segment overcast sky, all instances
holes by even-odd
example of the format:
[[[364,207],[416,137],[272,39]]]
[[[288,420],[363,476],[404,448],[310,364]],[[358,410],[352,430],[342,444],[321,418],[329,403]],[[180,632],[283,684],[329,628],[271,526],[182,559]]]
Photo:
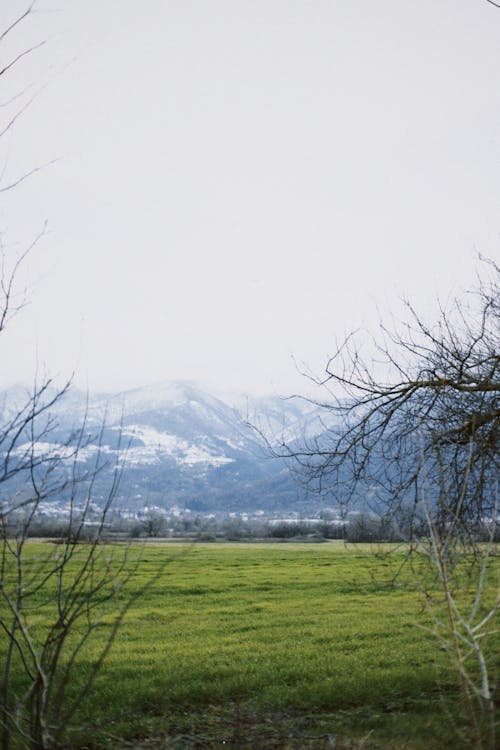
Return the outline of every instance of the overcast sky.
[[[42,38],[49,41],[0,79],[2,101],[31,81],[44,89],[2,143],[4,184],[26,170],[58,156],[60,160],[1,198],[0,219],[8,252],[19,250],[47,219],[49,231],[29,260],[30,304],[11,324],[2,341],[1,384],[30,379],[35,363],[65,375],[76,368],[78,383],[97,389],[120,389],[167,379],[195,379],[223,389],[288,392],[301,389],[292,356],[318,372],[344,331],[376,321],[377,312],[398,311],[398,298],[407,294],[420,310],[432,317],[437,295],[445,299],[473,282],[478,252],[500,257],[500,11],[484,0],[171,0],[38,0],[35,14],[10,35],[10,45],[0,45],[2,60]],[[2,29],[27,5],[16,0],[3,0],[0,11]]]

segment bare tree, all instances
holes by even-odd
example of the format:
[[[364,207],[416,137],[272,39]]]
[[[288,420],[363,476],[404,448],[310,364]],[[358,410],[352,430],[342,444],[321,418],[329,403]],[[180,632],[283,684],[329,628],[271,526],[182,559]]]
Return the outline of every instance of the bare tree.
[[[123,454],[119,443],[116,462],[111,466],[103,450],[104,425],[93,440],[85,417],[76,428],[64,432],[55,414],[70,388],[71,379],[59,386],[47,375],[36,381],[22,398],[0,403],[0,632],[0,745],[3,750],[21,746],[41,750],[56,747],[71,723],[75,712],[90,688],[114,640],[123,616],[140,591],[124,597],[123,589],[137,561],[128,549],[103,545],[106,526],[117,495],[122,469]],[[21,278],[25,263],[44,231],[43,227],[23,251],[13,254],[0,237],[0,336],[26,303],[28,295]],[[31,3],[0,32],[0,50],[5,61],[0,69],[1,85],[28,59],[42,47],[45,41],[5,52],[5,46],[33,16],[35,3]],[[49,504],[64,503],[68,516],[66,534],[58,545],[45,545],[43,554],[28,541],[34,524]],[[29,86],[0,102],[0,144],[28,109],[35,95]],[[3,168],[0,175],[0,194],[14,189],[43,166],[38,166],[7,179]],[[78,676],[82,658],[91,659],[83,677]],[[107,627],[97,630],[106,614]],[[93,639],[92,651],[87,650]]]
[[[21,740],[24,747],[47,750],[61,744],[82,702],[88,693],[115,639],[126,612],[137,598],[143,595],[162,572],[167,561],[159,567],[144,584],[129,591],[127,584],[141,562],[142,547],[107,544],[106,532],[118,493],[126,452],[118,438],[116,458],[111,460],[103,442],[106,426],[104,420],[97,436],[92,435],[85,419],[61,441],[61,431],[52,409],[65,397],[67,387],[51,392],[47,387],[35,388],[34,395],[7,420],[0,434],[0,446],[3,470],[0,474],[0,630],[3,634],[2,663],[0,670],[0,748],[9,750]],[[44,551],[29,541],[40,515],[57,504],[65,512],[67,520],[63,537],[44,546]],[[81,663],[86,666],[82,678]]]
[[[356,498],[394,515],[422,520],[421,488],[423,480],[423,465],[434,512],[434,521],[442,531],[453,529],[453,539],[462,534],[470,537],[494,511],[495,499],[494,487],[499,475],[500,451],[500,270],[493,261],[485,261],[478,285],[446,308],[441,307],[439,320],[432,326],[422,320],[409,301],[405,301],[406,319],[392,328],[381,325],[381,337],[370,341],[371,357],[363,357],[360,333],[347,336],[328,363],[325,378],[316,381],[326,392],[326,400],[313,401],[325,414],[325,429],[313,438],[304,439],[301,444],[282,442],[276,453],[292,458],[301,474],[311,486],[323,492],[333,489],[346,504]]]
[[[167,520],[165,514],[156,509],[149,509],[142,517],[140,526],[145,535],[151,538],[164,536],[168,529]]]
[[[423,500],[428,528],[428,543],[420,546],[420,555],[430,563],[431,580],[417,568],[415,578],[423,592],[425,605],[431,621],[431,631],[440,647],[447,655],[461,694],[466,721],[463,727],[455,727],[470,746],[480,750],[496,750],[497,726],[495,710],[497,684],[495,678],[495,637],[498,614],[500,610],[500,591],[495,563],[496,548],[495,539],[495,524],[490,522],[479,553],[470,555],[462,545],[457,549],[454,526],[450,525],[445,531],[436,524],[434,510],[424,487]],[[497,495],[493,516],[496,522],[498,499]],[[427,574],[430,568],[424,568]],[[432,577],[436,579],[432,586]]]
[[[100,448],[91,468],[82,468],[82,453],[85,449],[85,425],[63,445],[39,453],[38,433],[35,434],[36,413],[33,409],[28,427],[32,434],[27,443],[9,445],[13,463],[0,482],[2,501],[0,512],[0,628],[6,637],[7,648],[1,680],[2,748],[8,750],[13,736],[21,736],[28,746],[41,749],[54,746],[67,726],[79,702],[87,692],[113,640],[128,603],[118,603],[118,592],[127,579],[129,562],[126,550],[117,553],[101,544],[107,519],[116,497],[121,467],[116,465],[105,501],[99,509],[97,525],[89,526],[95,482],[104,465]],[[43,555],[34,554],[28,542],[32,525],[48,501],[65,499],[69,519],[66,535],[54,549],[51,545]],[[104,614],[109,609],[115,618],[106,638],[99,634],[100,652],[83,684],[75,692],[75,670],[78,659]],[[46,612],[43,624],[37,623],[37,613],[41,610]],[[21,459],[16,464],[15,457],[18,453]],[[27,438],[20,433],[19,441]]]
[[[500,467],[500,268],[493,262],[485,259],[476,286],[441,310],[436,324],[428,325],[409,302],[405,302],[406,317],[394,326],[381,325],[379,337],[369,340],[369,357],[362,353],[368,339],[359,333],[347,336],[327,364],[325,378],[314,381],[326,391],[326,399],[313,401],[324,415],[323,428],[316,436],[291,443],[284,441],[273,452],[290,458],[302,479],[319,492],[335,494],[345,509],[361,502],[394,525],[410,543],[409,551],[416,553],[415,580],[422,590],[436,638],[449,655],[463,699],[467,727],[464,731],[473,748],[496,748],[495,692],[492,671],[495,663],[491,637],[500,609],[500,593],[495,575],[495,545],[498,538],[498,510]],[[422,558],[430,562],[430,568],[421,565]]]

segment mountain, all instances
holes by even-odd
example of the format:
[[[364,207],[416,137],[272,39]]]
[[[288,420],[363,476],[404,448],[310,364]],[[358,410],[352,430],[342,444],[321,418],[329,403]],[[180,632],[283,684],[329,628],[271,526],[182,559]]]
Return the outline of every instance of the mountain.
[[[313,434],[324,429],[315,406],[305,401],[272,397],[251,400],[238,396],[230,403],[191,382],[163,382],[154,385],[112,394],[87,394],[72,387],[38,419],[34,450],[36,454],[64,455],[76,432],[84,445],[77,457],[79,467],[91,470],[96,460],[107,459],[107,468],[100,471],[95,490],[97,499],[103,500],[116,459],[125,459],[118,500],[123,508],[138,509],[153,505],[166,508],[175,506],[200,512],[273,511],[308,508],[303,490],[295,481],[285,460],[272,458],[261,433],[273,440],[290,442],[304,434]],[[16,387],[0,393],[0,419],[4,425],[22,411],[28,397],[27,391]],[[21,434],[12,455],[22,457],[30,448],[30,436]],[[49,404],[57,392],[49,388],[42,398]]]

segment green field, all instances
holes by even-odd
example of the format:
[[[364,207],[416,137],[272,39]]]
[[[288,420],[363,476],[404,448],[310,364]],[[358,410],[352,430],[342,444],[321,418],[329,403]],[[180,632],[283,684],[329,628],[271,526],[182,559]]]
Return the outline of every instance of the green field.
[[[73,748],[134,747],[334,747],[357,747],[406,748],[468,747],[457,732],[461,719],[455,676],[447,669],[447,656],[425,628],[429,619],[409,565],[396,578],[404,553],[338,543],[320,544],[201,544],[187,548],[177,545],[152,545],[141,548],[141,560],[122,594],[122,599],[151,582],[147,591],[132,604],[93,688],[74,719],[75,727],[69,741]],[[98,639],[82,654],[75,680],[82,679],[96,653]],[[29,555],[35,559],[47,553],[47,544],[29,544]],[[109,632],[112,615],[105,614],[97,634]],[[44,607],[32,614],[41,629],[48,610]]]

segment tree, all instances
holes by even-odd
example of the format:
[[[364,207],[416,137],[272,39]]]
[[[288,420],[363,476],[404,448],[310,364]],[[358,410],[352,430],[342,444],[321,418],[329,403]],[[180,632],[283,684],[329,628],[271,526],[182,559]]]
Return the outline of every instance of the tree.
[[[66,396],[71,380],[58,387],[49,376],[36,379],[31,391],[0,406],[0,669],[0,745],[3,750],[20,746],[42,750],[58,746],[80,704],[88,692],[112,644],[127,609],[148,584],[132,595],[124,596],[123,588],[135,568],[129,549],[108,547],[103,544],[107,521],[116,498],[123,466],[118,444],[118,458],[111,471],[102,447],[103,425],[89,463],[90,437],[86,418],[72,430],[63,432],[55,415],[56,408]],[[21,253],[12,254],[2,242],[0,269],[0,335],[26,303],[27,293],[20,281],[24,265],[43,232],[43,228]],[[67,514],[66,533],[57,545],[46,545],[42,554],[29,544],[30,532],[45,508],[55,501],[65,503]],[[6,61],[0,71],[0,85],[45,42],[8,52],[4,46],[33,14],[33,2],[0,32],[0,48]],[[30,89],[24,89],[2,101],[0,143],[34,100]],[[0,175],[0,194],[14,189],[42,167],[36,167],[5,181],[5,168]],[[86,667],[82,674],[82,658]]]
[[[370,356],[363,355],[358,333],[347,336],[327,365],[325,378],[316,382],[328,392],[328,399],[314,402],[325,415],[324,428],[316,437],[291,444],[283,442],[277,452],[292,459],[301,476],[319,492],[333,491],[345,506],[360,501],[397,526],[396,539],[402,529],[420,557],[414,569],[432,624],[432,631],[449,658],[461,692],[468,726],[467,740],[473,747],[494,750],[496,746],[495,695],[491,675],[495,662],[489,646],[500,607],[500,594],[492,563],[498,529],[500,449],[500,269],[493,261],[483,261],[482,272],[475,287],[446,307],[441,307],[437,324],[428,325],[409,302],[405,301],[406,317],[394,328],[381,325],[379,338],[371,339]],[[430,568],[421,565],[422,557],[430,563]]]
[[[435,325],[428,325],[409,302],[405,301],[406,317],[395,329],[382,325],[380,339],[371,339],[370,357],[363,356],[359,333],[347,336],[327,364],[325,379],[315,381],[329,393],[327,399],[313,402],[325,413],[325,424],[332,425],[313,438],[304,439],[300,445],[282,442],[277,452],[293,459],[298,470],[310,485],[323,492],[333,489],[347,504],[354,499],[365,499],[366,503],[391,514],[421,519],[423,514],[422,495],[424,489],[433,509],[433,519],[442,532],[472,536],[495,513],[500,456],[500,269],[493,261],[483,261],[483,273],[476,286],[446,308],[440,306],[440,317]]]
[[[0,629],[4,634],[6,646],[1,677],[1,703],[2,749],[8,750],[14,737],[22,737],[29,747],[43,749],[55,746],[66,729],[77,707],[88,691],[112,643],[130,601],[119,601],[120,592],[130,573],[130,561],[126,550],[118,553],[102,544],[106,521],[114,503],[119,482],[121,467],[117,464],[107,496],[100,510],[98,523],[88,536],[88,519],[92,509],[94,482],[104,464],[100,450],[91,469],[81,470],[81,454],[85,446],[84,425],[77,436],[71,435],[66,444],[38,455],[35,433],[38,413],[33,409],[26,429],[33,433],[26,444],[26,435],[19,431],[19,439],[9,435],[10,457],[3,453],[4,471],[0,483]],[[49,501],[66,499],[68,518],[66,534],[55,547],[51,546],[43,553],[35,554],[28,543],[31,528]],[[75,683],[79,661],[106,612],[113,618],[106,635],[99,631],[98,656],[93,661],[85,680]],[[46,612],[41,624],[36,614],[41,611]],[[9,423],[2,437],[12,429]]]
[[[160,510],[152,508],[147,510],[142,517],[140,526],[142,531],[150,538],[163,536],[168,530],[167,518]]]

